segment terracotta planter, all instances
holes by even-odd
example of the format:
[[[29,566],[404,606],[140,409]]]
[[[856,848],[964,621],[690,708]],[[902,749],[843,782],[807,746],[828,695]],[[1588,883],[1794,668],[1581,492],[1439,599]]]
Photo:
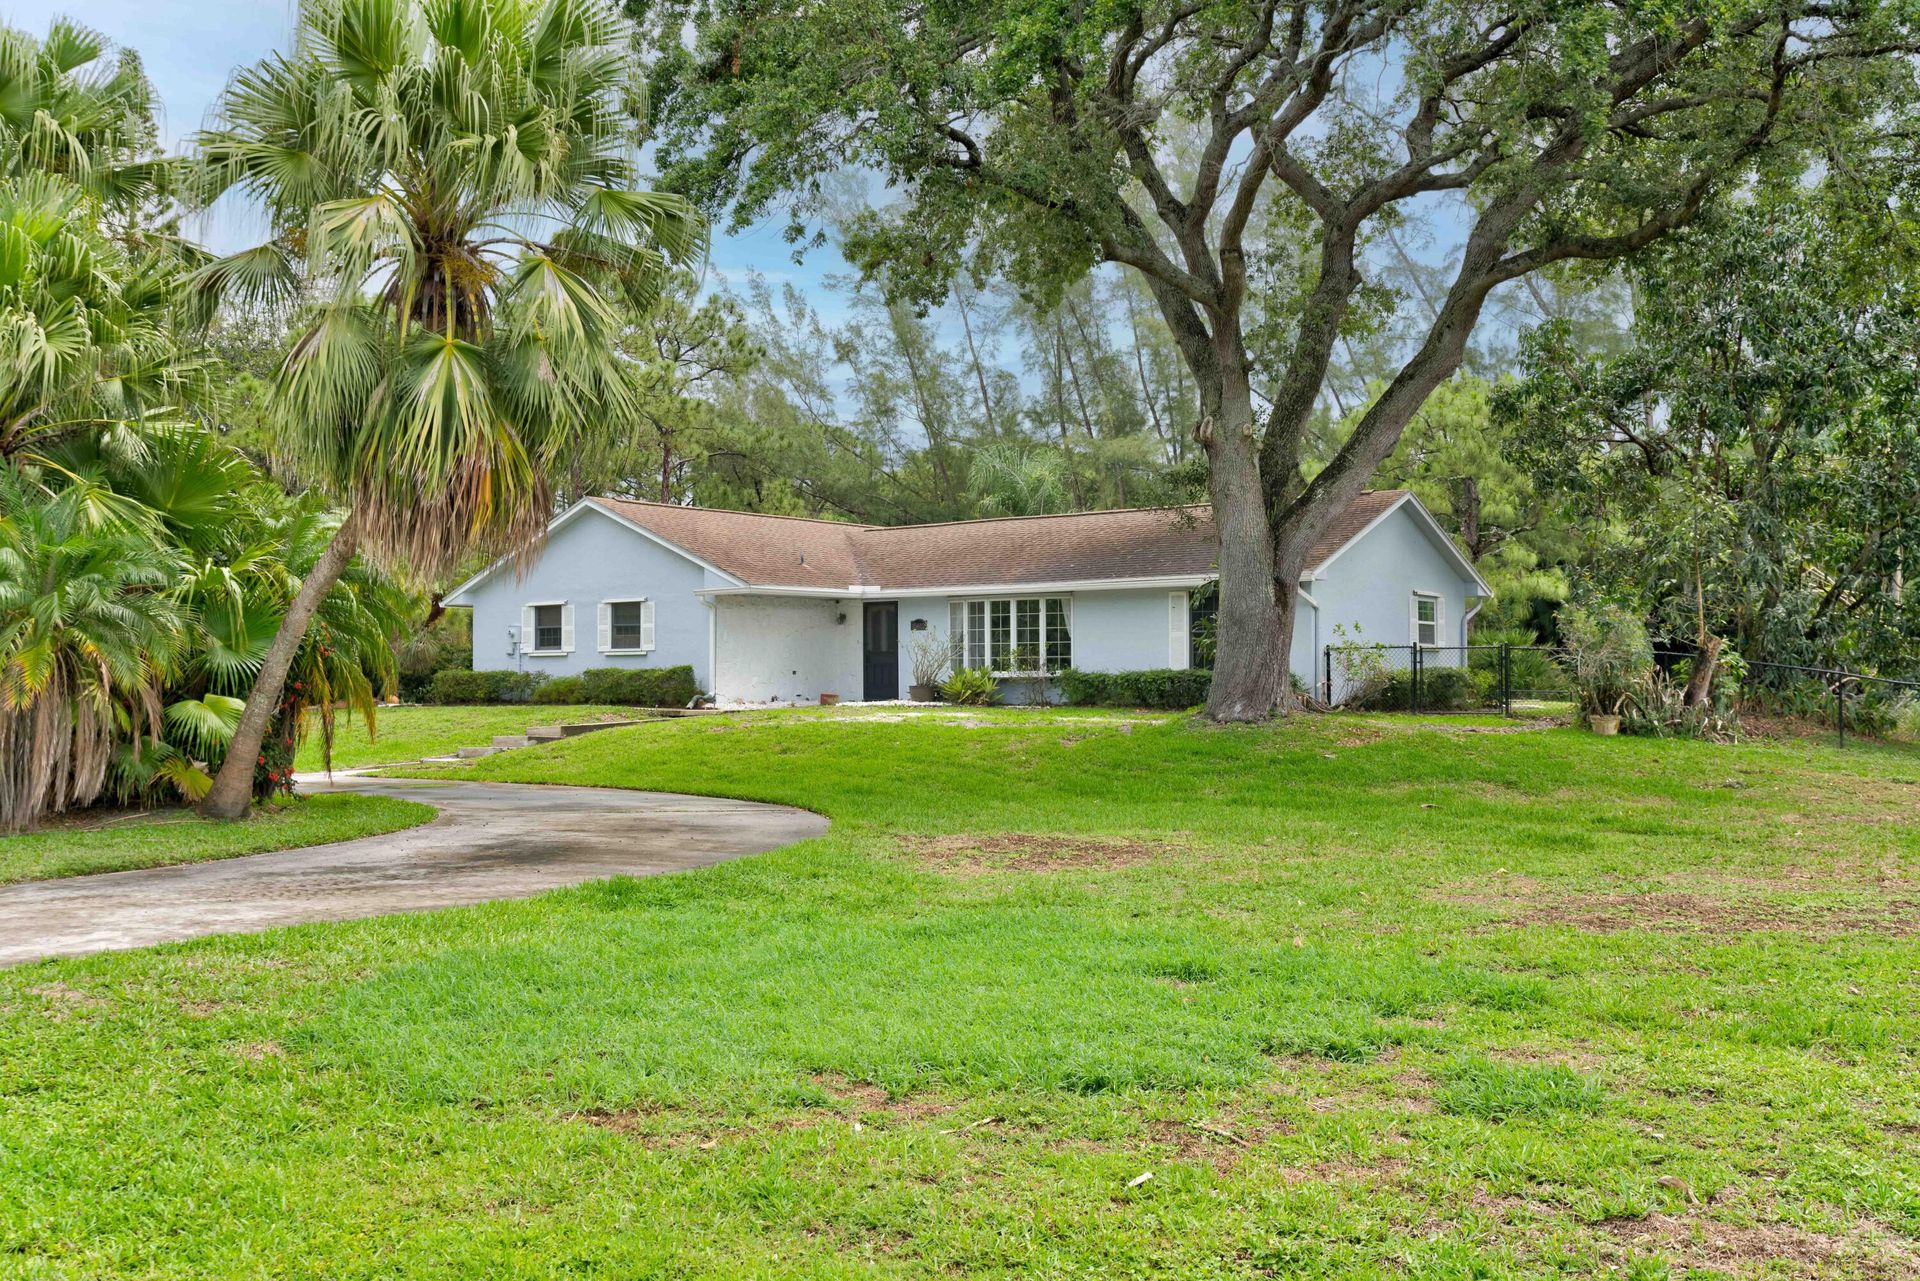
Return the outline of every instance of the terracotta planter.
[[[915,702],[932,702],[937,701],[937,692],[935,688],[929,685],[913,684],[908,687],[908,700]]]
[[[1621,722],[1620,715],[1596,715],[1589,716],[1589,727],[1593,733],[1603,736],[1615,736],[1619,733]]]
[[[823,706],[832,706],[837,704],[840,700],[840,696],[836,693],[824,693],[819,696],[819,703]]]

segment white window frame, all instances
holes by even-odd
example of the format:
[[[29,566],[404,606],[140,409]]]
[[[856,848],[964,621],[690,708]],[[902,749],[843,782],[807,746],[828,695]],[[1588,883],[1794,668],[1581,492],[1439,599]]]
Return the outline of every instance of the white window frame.
[[[643,656],[651,653],[656,647],[655,603],[651,598],[639,596],[604,599],[598,603],[597,630],[598,653],[617,656]],[[616,647],[613,642],[613,610],[616,605],[638,604],[641,608],[641,644],[637,647]]]
[[[1072,629],[1072,597],[1066,594],[1053,593],[1044,595],[949,598],[949,642],[954,670],[972,667],[986,670],[995,678],[1030,677],[1041,673],[994,665],[1004,656],[1009,659],[1022,645],[1022,635],[1032,635],[1044,671],[1058,671],[1045,661],[1052,638],[1049,631],[1048,602],[1058,602],[1071,667]],[[1003,608],[1005,612],[1005,647],[996,647],[995,616]],[[1023,629],[1021,604],[1033,605],[1032,627]]]
[[[1420,591],[1413,591],[1410,598],[1410,644],[1421,649],[1437,649],[1445,647],[1445,599],[1443,593]],[[1433,606],[1433,641],[1421,640],[1421,629],[1424,624],[1420,616],[1421,602],[1431,602]]]
[[[566,657],[574,651],[575,643],[573,605],[565,599],[523,602],[522,639],[522,653],[530,657]],[[559,648],[538,648],[538,635],[537,610],[542,608],[559,608],[560,612],[561,644]]]

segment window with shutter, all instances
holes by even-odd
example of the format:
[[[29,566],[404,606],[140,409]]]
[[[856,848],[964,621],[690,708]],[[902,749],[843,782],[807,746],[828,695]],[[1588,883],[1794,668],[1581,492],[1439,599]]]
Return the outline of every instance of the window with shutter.
[[[536,652],[556,652],[563,649],[563,619],[564,607],[560,604],[545,604],[527,607],[531,616],[532,650]]]
[[[1436,595],[1424,593],[1414,593],[1412,600],[1412,644],[1427,648],[1437,647],[1440,643],[1440,598]]]
[[[1168,594],[1169,616],[1168,624],[1169,668],[1184,669],[1191,665],[1189,652],[1190,638],[1189,595],[1185,590]]]
[[[634,600],[610,602],[608,607],[610,615],[611,650],[615,652],[641,651],[650,648],[644,624],[647,602]]]

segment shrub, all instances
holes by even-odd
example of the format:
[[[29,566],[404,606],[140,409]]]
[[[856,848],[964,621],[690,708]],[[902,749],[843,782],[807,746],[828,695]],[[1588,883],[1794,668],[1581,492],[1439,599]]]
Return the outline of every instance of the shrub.
[[[1210,691],[1212,672],[1201,669],[1156,669],[1111,673],[1087,672],[1068,668],[1059,678],[1063,694],[1069,704],[1084,706],[1110,706],[1184,710],[1205,702]]]
[[[1630,696],[1654,670],[1653,652],[1644,623],[1635,615],[1617,605],[1592,608],[1567,608],[1560,614],[1560,625],[1572,661],[1573,679],[1583,715],[1621,715]]]
[[[429,691],[431,702],[443,705],[521,703],[528,702],[533,693],[548,680],[545,674],[504,670],[473,671],[457,669],[447,669],[434,673]]]
[[[580,676],[563,676],[546,682],[534,691],[529,701],[541,705],[563,705],[580,704],[588,702],[584,694],[584,682]]]
[[[642,707],[684,707],[699,694],[690,665],[660,668],[630,668],[610,667],[590,669],[581,676],[583,702]]]
[[[963,668],[956,671],[944,681],[941,687],[942,696],[946,701],[963,705],[988,705],[1000,702],[1000,690],[998,681],[986,670],[975,668]]]

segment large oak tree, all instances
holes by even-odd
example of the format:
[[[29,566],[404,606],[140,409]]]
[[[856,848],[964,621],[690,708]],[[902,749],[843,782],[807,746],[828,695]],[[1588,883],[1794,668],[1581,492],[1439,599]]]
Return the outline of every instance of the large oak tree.
[[[1459,364],[1491,290],[1554,264],[1631,256],[1693,219],[1710,199],[1763,170],[1784,174],[1823,158],[1841,168],[1897,127],[1913,100],[1916,11],[1906,0],[1434,0],[628,0],[652,48],[660,154],[668,182],[742,222],[783,210],[800,237],[819,215],[826,176],[851,166],[879,175],[897,194],[854,225],[847,250],[904,295],[933,299],[957,270],[1004,272],[1043,297],[1101,261],[1140,273],[1199,387],[1192,432],[1205,448],[1220,540],[1219,652],[1209,712],[1218,719],[1261,719],[1283,704],[1298,575],[1319,530],[1366,485],[1422,402]],[[1369,286],[1369,246],[1401,219],[1440,209],[1454,226],[1444,291],[1385,388],[1328,466],[1304,478],[1307,435],[1339,337],[1382,300]]]

